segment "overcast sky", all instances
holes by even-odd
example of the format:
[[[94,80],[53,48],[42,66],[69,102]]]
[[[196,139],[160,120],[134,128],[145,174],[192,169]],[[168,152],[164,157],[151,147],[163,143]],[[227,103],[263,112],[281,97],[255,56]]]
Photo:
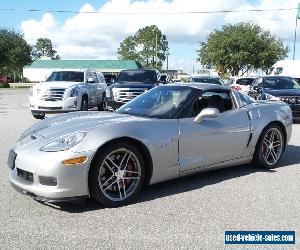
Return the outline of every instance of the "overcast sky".
[[[11,0],[1,4],[0,8],[16,8],[16,11],[0,11],[1,26],[12,27],[21,31],[28,42],[34,44],[37,38],[46,37],[51,39],[55,48],[62,59],[117,59],[117,49],[120,43],[126,36],[134,34],[139,28],[153,24],[157,25],[168,38],[170,50],[170,68],[180,68],[191,71],[193,67],[197,67],[195,62],[199,45],[212,30],[220,27],[228,22],[235,23],[243,21],[250,21],[258,24],[283,40],[290,48],[290,54],[291,58],[295,23],[296,10],[260,12],[246,12],[203,14],[178,14],[178,12],[189,12],[223,10],[269,9],[284,8],[296,8],[299,1],[289,0],[264,0],[260,1],[240,0],[212,0],[208,1],[192,0],[159,0],[141,1],[119,0],[103,1],[105,0],[75,1],[47,0],[40,1],[36,0]],[[96,14],[74,13],[61,13],[27,12],[23,9],[64,10],[71,10],[83,12],[97,11],[102,12]],[[300,60],[300,45],[296,46],[296,57]]]

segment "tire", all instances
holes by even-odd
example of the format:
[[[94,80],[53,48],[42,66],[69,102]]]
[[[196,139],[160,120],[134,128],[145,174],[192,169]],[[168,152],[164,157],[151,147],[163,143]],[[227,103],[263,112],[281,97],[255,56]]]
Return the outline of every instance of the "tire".
[[[36,119],[42,119],[40,120],[45,119],[45,113],[38,113],[32,112],[33,117]]]
[[[253,164],[263,168],[270,169],[276,167],[282,156],[283,151],[285,146],[285,140],[284,135],[282,130],[279,126],[275,124],[270,124],[272,125],[267,126],[262,132],[257,143],[253,159]]]
[[[83,111],[87,111],[88,109],[88,100],[87,96],[83,96],[82,99],[81,105],[81,109],[79,110]]]
[[[105,98],[105,94],[103,94],[101,103],[98,105],[98,111],[104,111],[105,109],[105,105],[106,107],[105,102],[106,104]]]
[[[145,167],[142,155],[141,154],[136,147],[129,143],[125,142],[121,142],[119,143],[111,144],[107,146],[96,155],[92,163],[89,175],[89,188],[91,197],[99,203],[107,207],[117,207],[125,205],[129,203],[136,198],[142,187],[145,177]]]

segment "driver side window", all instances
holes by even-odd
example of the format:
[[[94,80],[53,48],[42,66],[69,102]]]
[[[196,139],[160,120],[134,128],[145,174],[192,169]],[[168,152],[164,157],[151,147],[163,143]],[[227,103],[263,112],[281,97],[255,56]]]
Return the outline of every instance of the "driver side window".
[[[212,91],[209,91],[205,92],[196,100],[192,106],[192,110],[190,112],[189,117],[196,117],[203,109],[208,108],[214,108],[218,109],[220,113],[227,112],[225,111],[231,110],[235,107],[234,103],[230,94],[230,92],[224,92],[220,91],[216,92]]]

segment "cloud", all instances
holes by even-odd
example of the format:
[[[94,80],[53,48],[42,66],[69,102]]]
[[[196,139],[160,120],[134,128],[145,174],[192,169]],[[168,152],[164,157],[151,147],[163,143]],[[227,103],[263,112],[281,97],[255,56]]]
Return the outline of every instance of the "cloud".
[[[298,0],[291,0],[287,1],[281,0],[274,1],[270,0],[252,1],[254,0],[230,0],[226,1],[220,0],[201,1],[197,0],[153,0],[143,1],[121,0],[110,0],[99,9],[95,9],[91,4],[86,4],[81,7],[80,12],[60,23],[55,18],[55,14],[45,13],[41,20],[27,20],[22,22],[21,27],[25,37],[29,43],[34,44],[38,37],[47,37],[51,39],[55,48],[60,56],[65,59],[69,58],[111,59],[117,57],[117,49],[120,43],[126,36],[134,34],[138,29],[147,25],[155,24],[166,34],[171,48],[173,44],[180,44],[191,45],[191,50],[186,52],[187,58],[196,57],[194,47],[202,40],[213,30],[220,27],[228,22],[235,23],[243,21],[249,21],[261,25],[264,29],[268,29],[274,34],[287,42],[292,41],[296,11],[245,12],[229,13],[205,14],[171,14],[177,12],[224,10],[240,10],[260,8],[263,9],[286,8],[297,7]],[[174,55],[170,56],[170,60],[176,60],[176,51],[174,51]],[[100,13],[92,14],[81,13],[82,12],[92,12],[97,11]]]

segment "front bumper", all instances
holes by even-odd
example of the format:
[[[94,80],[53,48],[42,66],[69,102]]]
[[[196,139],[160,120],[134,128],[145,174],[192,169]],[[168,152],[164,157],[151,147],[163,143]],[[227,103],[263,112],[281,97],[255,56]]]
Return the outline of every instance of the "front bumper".
[[[16,152],[17,156],[15,162],[15,167],[9,171],[9,176],[10,182],[14,189],[35,199],[42,201],[60,201],[73,200],[82,197],[89,197],[88,182],[88,173],[90,162],[93,156],[93,152],[74,153],[69,150],[68,151],[54,152],[32,152],[29,154],[26,152]],[[88,161],[85,163],[68,166],[63,165],[62,161],[66,159],[70,159],[82,156],[88,156]],[[54,186],[41,183],[41,177],[48,177],[55,178],[58,183]],[[18,170],[25,171],[31,174],[34,177],[27,180],[18,174]]]
[[[113,101],[114,100],[106,100],[106,108],[107,110],[111,110],[113,111],[119,108],[125,104],[125,103]]]
[[[56,113],[65,112],[76,111],[80,110],[80,103],[77,97],[71,97],[58,101],[45,101],[33,98],[30,98],[30,108],[33,114],[34,113]]]
[[[18,192],[24,195],[26,195],[38,201],[45,202],[62,202],[78,200],[87,198],[90,197],[86,195],[84,196],[74,197],[56,198],[50,198],[46,197],[38,196],[35,194],[30,192],[23,189],[22,189],[11,182],[10,181],[11,186]]]

